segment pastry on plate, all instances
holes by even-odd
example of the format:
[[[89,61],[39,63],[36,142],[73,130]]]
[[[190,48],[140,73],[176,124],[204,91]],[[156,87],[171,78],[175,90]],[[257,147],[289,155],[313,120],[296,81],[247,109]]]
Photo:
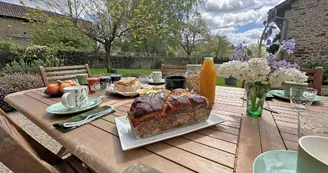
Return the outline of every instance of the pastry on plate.
[[[114,84],[114,88],[116,91],[123,92],[136,92],[140,87],[141,86],[139,80],[137,78],[133,77],[126,77],[128,78],[123,78]]]
[[[148,95],[143,95],[135,99],[131,106],[130,110],[128,112],[128,118],[131,124],[132,130],[137,138],[145,138],[163,133],[187,126],[200,123],[206,121],[210,115],[211,109],[211,105],[206,97],[201,96],[196,93],[191,92],[184,89],[175,89],[170,93],[162,91],[156,93],[152,93]]]

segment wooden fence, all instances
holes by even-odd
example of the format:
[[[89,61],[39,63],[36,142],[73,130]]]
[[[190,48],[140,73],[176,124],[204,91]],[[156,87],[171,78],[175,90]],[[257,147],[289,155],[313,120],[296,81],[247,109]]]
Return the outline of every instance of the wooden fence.
[[[185,57],[154,57],[132,56],[119,56],[115,55],[111,57],[112,68],[129,68],[140,69],[142,68],[147,69],[151,69],[151,68],[155,69],[160,68],[161,64],[174,65],[198,64],[202,64],[202,58],[198,58],[192,57],[189,58]],[[90,55],[89,58],[89,65],[93,68],[103,68],[106,66],[105,55]],[[218,60],[214,62],[217,64],[222,64],[223,62],[227,62],[227,60]]]

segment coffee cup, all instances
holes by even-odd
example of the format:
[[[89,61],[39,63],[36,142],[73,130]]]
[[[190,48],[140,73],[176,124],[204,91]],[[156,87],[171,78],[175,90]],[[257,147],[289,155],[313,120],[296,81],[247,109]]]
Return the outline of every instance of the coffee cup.
[[[169,76],[165,78],[165,89],[170,90],[172,90],[180,88],[185,88],[185,86],[186,78],[183,76]]]
[[[150,76],[154,83],[155,82],[156,83],[157,82],[161,82],[162,78],[162,72],[158,71],[153,71],[155,72],[152,72]]]
[[[297,160],[297,173],[327,173],[328,171],[328,138],[326,137],[314,136],[305,136],[299,139],[298,153]]]
[[[83,108],[88,106],[88,90],[87,86],[82,86],[82,85],[80,86],[76,86],[68,87],[64,88],[64,93],[61,99],[62,104],[67,108],[71,110],[75,110]]]

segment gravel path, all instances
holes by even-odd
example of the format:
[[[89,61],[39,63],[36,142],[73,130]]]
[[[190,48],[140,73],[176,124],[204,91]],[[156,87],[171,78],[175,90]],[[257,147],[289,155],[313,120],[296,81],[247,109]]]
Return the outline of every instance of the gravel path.
[[[11,112],[13,113],[8,113],[8,116],[15,122],[30,135],[40,143],[51,151],[55,153],[57,153],[61,147],[61,145],[44,132],[42,130],[20,113],[18,112]],[[13,173],[7,167],[0,162],[0,173]]]

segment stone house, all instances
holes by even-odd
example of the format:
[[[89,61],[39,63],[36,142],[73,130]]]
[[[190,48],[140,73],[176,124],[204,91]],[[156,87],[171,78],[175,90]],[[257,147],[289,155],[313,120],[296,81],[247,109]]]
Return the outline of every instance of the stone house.
[[[322,62],[326,64],[328,63],[328,0],[287,0],[276,6],[278,19],[276,21],[277,26],[281,29],[281,40],[287,40],[285,39],[295,38],[296,42],[295,51],[293,56],[288,60],[294,61],[299,63],[314,62]]]
[[[26,15],[31,8],[19,5],[2,2],[0,2],[0,41],[6,40],[10,40],[12,42],[25,47],[32,43],[31,42],[30,37],[32,33],[33,29],[33,27],[26,17]],[[47,11],[42,11],[46,14],[51,17],[53,17],[64,16],[60,14]],[[80,20],[86,25],[92,25],[92,23],[88,21],[84,20]]]
[[[30,39],[29,39],[32,29],[32,25],[28,24],[28,20],[24,17],[26,14],[28,10],[26,7],[18,5],[2,2],[0,2],[0,40],[9,40],[17,44],[24,46],[28,45],[30,43]]]

